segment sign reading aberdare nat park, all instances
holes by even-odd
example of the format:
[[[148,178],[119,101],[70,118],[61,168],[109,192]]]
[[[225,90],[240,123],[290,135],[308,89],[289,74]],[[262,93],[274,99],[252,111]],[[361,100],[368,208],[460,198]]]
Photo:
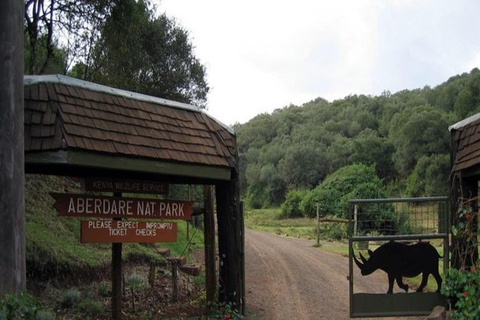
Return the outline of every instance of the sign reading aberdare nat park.
[[[193,211],[193,201],[167,200],[116,197],[94,196],[79,194],[51,193],[51,195],[56,201],[54,205],[60,216],[77,217],[123,218],[162,219],[170,219],[191,220],[191,216]]]

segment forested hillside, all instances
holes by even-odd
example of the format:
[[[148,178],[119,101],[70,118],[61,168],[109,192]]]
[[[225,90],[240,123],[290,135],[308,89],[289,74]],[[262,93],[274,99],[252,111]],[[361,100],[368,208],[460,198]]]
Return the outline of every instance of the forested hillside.
[[[480,112],[480,71],[476,68],[470,72],[455,76],[434,88],[426,87],[419,89],[401,91],[393,94],[387,91],[378,96],[353,95],[331,102],[319,98],[299,106],[291,105],[282,109],[277,109],[271,114],[261,114],[244,124],[234,126],[237,134],[241,163],[241,191],[251,207],[277,206],[283,203],[288,193],[302,199],[308,191],[321,186],[325,178],[341,168],[354,165],[352,177],[368,173],[371,167],[383,184],[383,196],[425,196],[446,195],[450,165],[450,138],[448,127],[458,121]]]

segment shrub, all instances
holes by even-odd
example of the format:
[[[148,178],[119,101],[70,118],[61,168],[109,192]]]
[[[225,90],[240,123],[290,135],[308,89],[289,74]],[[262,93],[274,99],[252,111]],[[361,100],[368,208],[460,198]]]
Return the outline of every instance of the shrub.
[[[86,299],[86,300],[80,302],[76,305],[76,309],[84,313],[91,314],[99,314],[104,313],[105,309],[101,302],[90,299]]]
[[[308,192],[309,191],[303,190],[292,190],[287,193],[285,202],[281,205],[282,216],[285,217],[289,218],[294,217],[300,217],[304,216],[304,215],[300,208],[300,204],[303,199]]]
[[[106,281],[103,281],[99,284],[98,289],[98,294],[103,297],[107,297],[111,296],[111,287],[110,283]]]
[[[452,319],[466,320],[469,319],[478,319],[480,315],[480,259],[476,264],[476,265],[467,270],[450,269],[440,292],[447,297],[454,306],[452,315]]]
[[[52,312],[40,310],[37,312],[36,319],[37,320],[53,320],[55,319],[55,315]]]
[[[25,292],[23,292],[17,295],[11,294],[5,294],[0,301],[0,320],[13,320],[20,319],[31,320],[35,320],[38,312],[39,306],[38,302],[32,296]]]
[[[64,293],[62,301],[62,306],[66,308],[71,308],[75,306],[81,299],[81,294],[77,289],[73,288],[69,289]]]
[[[241,319],[243,318],[242,314],[237,310],[234,303],[213,303],[211,306],[211,311],[207,318],[208,319],[230,319],[234,320]]]

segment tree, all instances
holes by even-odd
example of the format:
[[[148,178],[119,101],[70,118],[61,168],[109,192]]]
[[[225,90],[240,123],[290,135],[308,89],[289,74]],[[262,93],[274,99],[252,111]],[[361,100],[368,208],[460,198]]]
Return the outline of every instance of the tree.
[[[437,154],[430,156],[425,156],[419,159],[415,168],[409,176],[407,180],[406,194],[409,196],[419,197],[417,196],[442,196],[448,194],[448,182],[450,170],[450,156],[447,154]]]
[[[200,107],[205,107],[209,89],[206,79],[206,69],[194,55],[192,43],[189,41],[188,32],[176,24],[175,20],[168,18],[165,14],[156,17],[146,1],[120,0],[113,7],[111,13],[101,27],[101,37],[95,45],[92,63],[86,65],[85,79],[120,88],[186,103],[195,104]]]
[[[434,154],[448,154],[450,145],[450,136],[447,129],[450,123],[449,119],[447,115],[429,106],[421,106],[415,108],[405,109],[405,111],[398,115],[398,126],[390,132],[391,141],[395,147],[394,161],[398,171],[403,177],[407,177],[412,171],[420,158],[424,156],[430,156]]]
[[[378,132],[371,129],[366,129],[360,133],[360,134],[353,138],[353,151],[350,157],[350,163],[362,163],[368,165],[375,165],[376,171],[378,176],[390,180],[393,178],[395,172],[392,157],[394,150],[393,146],[390,141],[386,138],[379,136]]]
[[[291,189],[310,189],[317,185],[326,175],[328,168],[328,163],[326,155],[326,147],[322,145],[315,146],[313,142],[308,143],[292,145],[288,148],[284,157],[280,162],[279,167],[286,185]]]
[[[115,0],[53,0],[49,1],[41,0],[24,0],[24,15],[25,19],[24,30],[26,41],[27,60],[25,72],[29,74],[44,74],[48,69],[53,59],[58,59],[56,48],[59,44],[56,44],[60,37],[66,39],[65,64],[64,73],[66,73],[69,65],[75,60],[87,61],[92,45],[98,36],[98,24],[103,21]]]

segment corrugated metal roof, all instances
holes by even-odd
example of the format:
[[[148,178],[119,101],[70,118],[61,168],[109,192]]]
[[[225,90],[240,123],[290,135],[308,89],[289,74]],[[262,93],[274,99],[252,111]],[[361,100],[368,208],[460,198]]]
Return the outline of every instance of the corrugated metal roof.
[[[97,152],[109,154],[205,165],[231,167],[236,166],[236,140],[232,129],[217,121],[194,106],[108,87],[63,76],[24,76],[25,140],[25,152],[50,151],[65,149],[72,149]]]
[[[453,150],[454,157],[452,171],[453,172],[464,170],[480,164],[480,114],[470,117],[448,128],[451,132],[453,140],[455,141],[454,146],[456,146],[456,150]]]

